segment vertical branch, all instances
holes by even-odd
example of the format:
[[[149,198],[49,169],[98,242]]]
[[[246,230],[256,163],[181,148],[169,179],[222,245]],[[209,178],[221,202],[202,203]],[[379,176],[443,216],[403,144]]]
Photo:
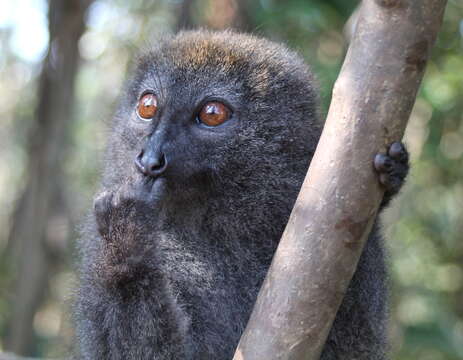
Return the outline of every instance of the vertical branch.
[[[360,10],[358,22],[340,75],[334,87],[332,101],[324,130],[306,178],[246,329],[235,353],[234,360],[281,359],[318,359],[344,294],[354,272],[365,241],[370,230],[383,194],[372,166],[373,157],[390,143],[401,139],[418,90],[429,54],[441,24],[446,0],[364,0]]]

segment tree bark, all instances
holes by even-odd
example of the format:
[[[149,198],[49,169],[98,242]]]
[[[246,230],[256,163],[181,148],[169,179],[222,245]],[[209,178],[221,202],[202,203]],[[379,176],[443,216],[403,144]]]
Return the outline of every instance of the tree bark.
[[[358,22],[340,75],[334,87],[332,100],[325,127],[309,170],[301,190],[246,329],[235,353],[234,360],[319,359],[322,350],[338,308],[356,267],[360,255],[376,215],[383,193],[372,165],[375,154],[385,151],[386,145],[401,139],[419,87],[428,57],[441,24],[446,0],[364,0],[360,10]]]
[[[63,188],[62,169],[72,115],[75,77],[78,67],[78,41],[84,30],[84,14],[92,0],[49,0],[49,28],[50,38],[48,55],[44,61],[39,86],[39,102],[36,112],[34,126],[29,137],[29,141],[27,173],[28,181],[14,216],[12,230],[9,237],[9,244],[18,259],[16,285],[5,348],[18,354],[27,355],[31,354],[33,341],[33,320],[35,313],[45,294],[53,257],[50,245],[57,239],[53,232],[53,215],[66,216],[63,204],[64,195],[59,190]]]

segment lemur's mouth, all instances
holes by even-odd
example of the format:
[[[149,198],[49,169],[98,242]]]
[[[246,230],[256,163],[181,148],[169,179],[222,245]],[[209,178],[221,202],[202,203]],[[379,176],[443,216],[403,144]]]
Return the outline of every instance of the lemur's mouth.
[[[148,201],[153,202],[159,201],[162,198],[166,191],[166,184],[167,182],[165,177],[163,176],[160,176],[156,177],[152,177],[148,179],[147,180],[147,185],[150,186],[148,192],[149,190],[149,197]]]

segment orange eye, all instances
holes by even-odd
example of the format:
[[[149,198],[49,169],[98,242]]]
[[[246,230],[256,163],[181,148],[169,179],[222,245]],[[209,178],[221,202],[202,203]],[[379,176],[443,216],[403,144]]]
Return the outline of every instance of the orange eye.
[[[223,104],[219,102],[210,102],[205,104],[198,115],[198,119],[204,124],[208,126],[218,126],[226,121],[230,118],[231,112],[229,108]]]
[[[137,106],[137,113],[140,118],[144,120],[151,120],[155,115],[157,111],[157,100],[156,96],[152,93],[145,93],[139,100]]]

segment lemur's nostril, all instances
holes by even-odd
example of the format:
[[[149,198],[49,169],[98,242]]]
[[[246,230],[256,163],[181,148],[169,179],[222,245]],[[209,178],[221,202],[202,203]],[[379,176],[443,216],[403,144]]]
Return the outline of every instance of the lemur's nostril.
[[[148,176],[156,177],[162,174],[165,170],[167,166],[167,160],[163,152],[146,151],[142,149],[135,159],[135,163],[139,171]]]
[[[145,174],[145,169],[142,162],[142,159],[144,152],[143,148],[137,156],[136,156],[135,160],[135,164],[138,170],[144,174]]]
[[[165,155],[163,154],[161,154],[159,161],[152,165],[151,170],[154,171],[158,171],[162,169],[166,166],[166,162]]]

